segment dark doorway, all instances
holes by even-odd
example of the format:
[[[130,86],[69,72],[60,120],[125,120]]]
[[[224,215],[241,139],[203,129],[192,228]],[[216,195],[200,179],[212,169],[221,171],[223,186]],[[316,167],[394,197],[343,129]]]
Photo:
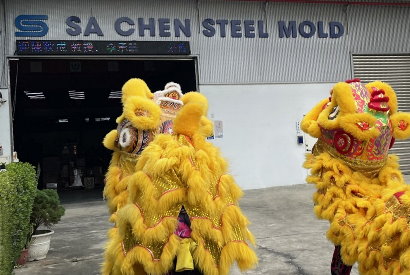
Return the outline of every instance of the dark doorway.
[[[105,59],[101,60],[91,59],[30,59],[10,60],[10,80],[13,99],[13,123],[14,149],[18,154],[20,161],[29,162],[40,169],[39,188],[57,188],[61,190],[70,190],[76,177],[75,173],[80,172],[83,183],[89,188],[101,189],[103,185],[103,180],[111,155],[109,151],[102,146],[102,140],[109,131],[116,128],[115,120],[121,113],[121,101],[118,92],[128,79],[138,77],[146,81],[152,92],[163,89],[166,83],[172,81],[180,84],[183,92],[196,90],[197,85],[196,80],[195,61],[191,59],[181,60],[165,60],[151,59],[147,60]]]

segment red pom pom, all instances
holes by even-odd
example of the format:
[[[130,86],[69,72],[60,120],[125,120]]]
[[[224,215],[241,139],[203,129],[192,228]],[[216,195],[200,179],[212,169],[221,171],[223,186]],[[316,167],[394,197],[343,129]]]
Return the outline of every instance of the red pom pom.
[[[358,78],[353,78],[355,79],[346,80],[345,82],[347,83],[360,82],[360,79]]]

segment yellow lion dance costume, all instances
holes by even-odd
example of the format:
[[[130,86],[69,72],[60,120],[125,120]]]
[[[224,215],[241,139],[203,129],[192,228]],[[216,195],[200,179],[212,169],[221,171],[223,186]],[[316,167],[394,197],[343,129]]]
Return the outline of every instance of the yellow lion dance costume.
[[[316,185],[317,191],[314,195],[314,211],[319,218],[330,220],[330,226],[326,236],[336,245],[334,257],[338,252],[343,263],[332,263],[332,274],[350,274],[350,269],[341,269],[340,264],[346,268],[358,262],[360,274],[410,274],[410,186],[406,185],[400,172],[397,157],[387,154],[395,139],[405,139],[410,137],[410,114],[397,112],[397,101],[395,93],[388,84],[377,81],[364,85],[357,79],[336,84],[333,88],[330,98],[322,101],[305,116],[301,125],[305,132],[319,139],[312,150],[312,154],[308,154],[305,165],[310,171],[307,181]]]
[[[174,83],[168,83],[164,90],[152,94],[144,81],[138,79],[131,79],[122,88],[123,113],[117,120],[118,128],[108,133],[103,142],[105,146],[113,151],[112,159],[107,173],[104,194],[107,199],[111,215],[110,221],[116,224],[109,232],[109,237],[102,273],[106,275],[125,274],[129,275],[150,274],[171,274],[175,271],[199,269],[202,274],[209,275],[228,274],[231,266],[235,260],[242,270],[252,268],[257,262],[257,258],[253,250],[248,246],[247,241],[254,243],[254,238],[247,228],[248,222],[238,206],[238,199],[242,196],[242,192],[227,171],[227,164],[215,147],[206,141],[206,137],[212,133],[212,123],[206,118],[207,100],[201,94],[193,92],[182,95],[179,85]],[[178,217],[182,210],[189,216],[189,237],[181,237],[175,233],[179,223]]]

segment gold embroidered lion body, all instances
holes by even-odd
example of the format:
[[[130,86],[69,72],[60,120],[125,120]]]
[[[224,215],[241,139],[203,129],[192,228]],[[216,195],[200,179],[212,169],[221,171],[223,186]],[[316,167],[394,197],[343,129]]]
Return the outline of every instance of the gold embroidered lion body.
[[[117,225],[109,231],[109,240],[106,250],[103,274],[166,274],[173,266],[174,260],[181,251],[184,241],[174,233],[178,223],[178,215],[183,206],[190,218],[192,233],[189,242],[194,266],[207,275],[228,274],[232,264],[235,260],[241,269],[248,269],[257,262],[257,257],[247,242],[254,242],[254,238],[247,228],[249,222],[243,215],[238,205],[238,199],[242,196],[242,192],[236,185],[233,178],[227,173],[227,163],[220,155],[219,150],[205,140],[205,136],[210,130],[210,123],[205,116],[207,105],[206,99],[198,93],[189,93],[182,96],[183,106],[178,112],[173,122],[173,133],[157,134],[134,160],[121,159],[123,151],[115,151],[107,176],[107,183],[105,192],[112,215],[111,220]],[[118,138],[118,132],[115,138],[108,135],[104,143],[110,149],[112,141]],[[135,123],[134,127],[146,131],[152,129]],[[149,116],[154,112],[146,109],[142,113]]]
[[[394,142],[394,138],[408,138],[410,134],[410,114],[397,113],[397,104],[394,92],[387,84],[380,82],[369,83],[365,86],[356,81],[338,84],[332,89],[330,100],[324,100],[305,116],[302,125],[303,130],[318,139],[312,154],[308,154],[304,166],[311,171],[306,181],[315,184],[317,191],[314,195],[314,212],[320,218],[329,220],[331,224],[326,236],[336,245],[340,245],[343,262],[349,266],[358,261],[360,274],[410,274],[410,189],[403,179],[396,156],[388,155],[388,149]]]

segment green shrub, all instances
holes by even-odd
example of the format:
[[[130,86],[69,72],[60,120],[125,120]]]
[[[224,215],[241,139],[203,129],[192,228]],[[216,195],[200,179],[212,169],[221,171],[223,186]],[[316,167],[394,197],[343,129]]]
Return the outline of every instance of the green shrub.
[[[47,189],[42,190],[37,190],[30,219],[30,222],[33,228],[33,233],[42,225],[49,228],[53,225],[59,222],[65,211],[64,207],[60,203],[58,194],[55,190]]]
[[[10,217],[12,217],[12,208],[10,202],[14,201],[16,197],[15,187],[11,183],[6,171],[0,173],[0,274],[2,275],[11,274],[14,264],[13,241],[12,237],[13,229],[13,225],[9,221]]]
[[[36,174],[34,167],[27,163],[11,163],[6,166],[6,171],[0,172],[0,261],[0,274],[11,274],[15,261],[19,256],[21,251],[28,243],[28,239],[30,235],[31,231],[30,217],[37,185]]]

